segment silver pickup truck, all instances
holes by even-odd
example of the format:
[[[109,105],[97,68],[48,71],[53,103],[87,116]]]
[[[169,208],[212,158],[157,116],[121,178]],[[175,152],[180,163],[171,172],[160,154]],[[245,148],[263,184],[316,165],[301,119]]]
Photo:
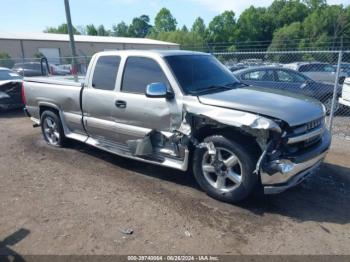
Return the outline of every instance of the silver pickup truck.
[[[325,126],[325,107],[314,99],[286,93],[280,90],[243,85],[216,58],[209,54],[184,51],[134,51],[102,52],[94,55],[90,63],[85,80],[79,83],[72,81],[49,78],[35,78],[25,79],[23,86],[23,96],[26,105],[25,110],[34,122],[34,126],[40,126],[45,140],[52,146],[62,146],[71,138],[118,155],[150,163],[185,171],[191,168],[198,183],[209,195],[222,201],[233,202],[240,201],[256,190],[262,189],[266,194],[279,193],[299,183],[319,166],[328,151],[331,141],[329,132]]]

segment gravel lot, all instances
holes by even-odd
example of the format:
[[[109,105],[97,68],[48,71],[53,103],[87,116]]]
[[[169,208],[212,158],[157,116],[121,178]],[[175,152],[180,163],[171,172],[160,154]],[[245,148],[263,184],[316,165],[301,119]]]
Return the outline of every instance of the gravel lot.
[[[30,121],[19,112],[10,112],[0,116],[0,248],[0,253],[16,252],[23,255],[34,254],[350,254],[350,141],[335,137],[331,151],[321,169],[316,175],[301,185],[282,194],[278,195],[251,198],[238,206],[217,202],[199,190],[191,175],[172,170],[124,159],[74,141],[69,148],[62,149],[49,147],[41,138],[40,129],[33,129]],[[129,235],[120,232],[129,228],[133,229],[133,234]]]

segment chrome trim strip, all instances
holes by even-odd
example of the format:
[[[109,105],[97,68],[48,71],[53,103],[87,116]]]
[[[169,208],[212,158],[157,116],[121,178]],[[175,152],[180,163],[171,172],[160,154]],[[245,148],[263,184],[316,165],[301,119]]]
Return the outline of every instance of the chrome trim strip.
[[[305,170],[302,172],[293,177],[291,182],[286,185],[280,186],[265,186],[264,189],[264,194],[277,194],[282,192],[301,183],[303,181],[310,175],[321,165],[322,161],[321,160],[318,162],[313,166],[306,170]]]
[[[322,127],[320,128],[305,134],[298,136],[288,138],[288,144],[292,144],[304,141],[316,136],[321,135],[324,131],[324,127]]]
[[[301,172],[305,171],[307,169],[312,167],[318,163],[318,162],[322,162],[322,161],[325,157],[328,151],[326,151],[321,154],[317,156],[316,157],[304,162],[296,164],[294,162],[294,166],[293,169],[289,172],[284,174],[279,172],[277,172],[274,174],[270,175],[264,172],[261,172],[261,181],[264,186],[268,186],[270,185],[288,183],[288,181]]]
[[[165,157],[163,162],[158,162],[138,157],[137,157],[126,151],[116,145],[113,147],[105,147],[107,146],[101,144],[99,141],[89,137],[86,141],[86,143],[92,146],[119,156],[144,162],[167,167],[180,170],[185,171],[188,169],[189,161],[189,150],[185,148],[185,152],[184,159],[182,160],[176,160],[171,158]]]

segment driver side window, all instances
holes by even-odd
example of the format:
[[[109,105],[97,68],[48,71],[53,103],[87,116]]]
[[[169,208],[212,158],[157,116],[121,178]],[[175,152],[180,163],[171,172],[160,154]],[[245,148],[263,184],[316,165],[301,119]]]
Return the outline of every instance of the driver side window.
[[[129,57],[126,62],[123,77],[121,91],[124,92],[140,94],[145,94],[146,89],[147,85],[152,83],[161,82],[168,85],[168,81],[165,75],[159,65],[155,60],[149,58],[141,57]]]

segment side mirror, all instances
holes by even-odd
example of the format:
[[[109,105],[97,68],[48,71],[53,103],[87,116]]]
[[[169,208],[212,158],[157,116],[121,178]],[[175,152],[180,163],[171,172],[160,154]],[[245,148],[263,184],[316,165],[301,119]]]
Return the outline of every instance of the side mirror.
[[[174,97],[174,93],[168,89],[166,85],[163,83],[157,82],[159,83],[153,83],[149,84],[146,88],[146,96],[150,98],[160,98],[173,99]]]

